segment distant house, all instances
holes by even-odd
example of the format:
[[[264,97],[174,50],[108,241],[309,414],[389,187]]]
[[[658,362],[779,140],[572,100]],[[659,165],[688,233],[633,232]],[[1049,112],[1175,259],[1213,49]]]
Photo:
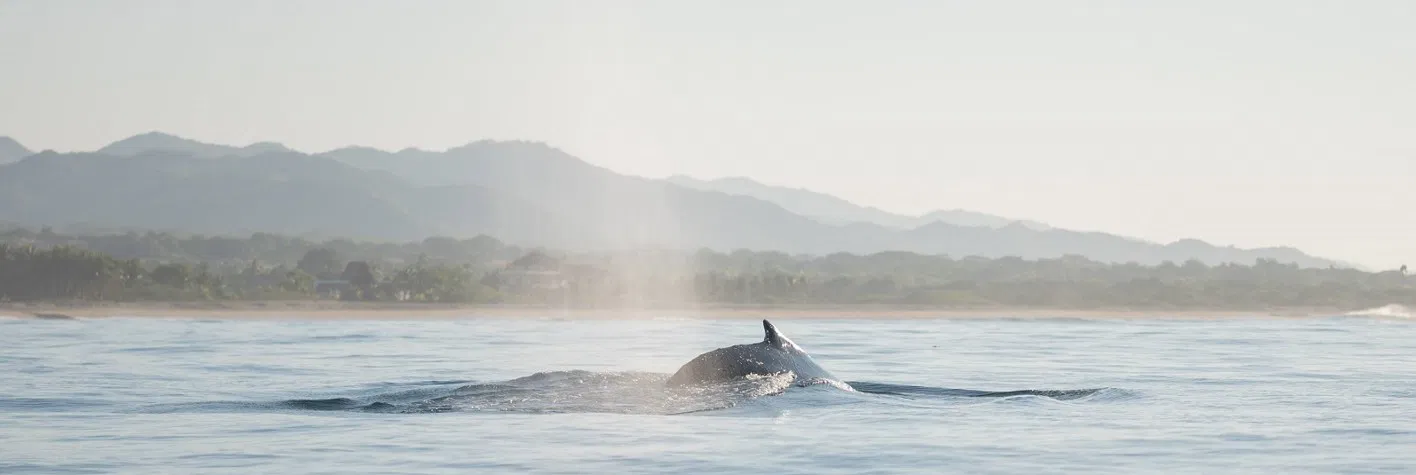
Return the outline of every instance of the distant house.
[[[316,280],[314,284],[314,293],[319,297],[334,299],[340,299],[343,294],[353,288],[347,280]]]
[[[515,293],[530,293],[577,288],[582,290],[606,284],[608,274],[606,270],[596,265],[569,262],[565,259],[554,257],[535,251],[506,264],[488,279],[490,285],[495,285],[499,291]]]
[[[499,290],[517,292],[524,292],[534,290],[542,290],[561,289],[567,287],[569,283],[567,277],[563,271],[563,264],[562,260],[547,255],[538,251],[534,251],[513,261],[497,273]]]

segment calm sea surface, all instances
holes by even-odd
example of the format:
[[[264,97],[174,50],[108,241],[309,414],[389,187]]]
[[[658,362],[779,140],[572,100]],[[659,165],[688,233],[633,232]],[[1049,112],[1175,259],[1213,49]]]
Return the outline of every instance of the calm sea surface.
[[[773,323],[856,391],[825,385],[790,387],[775,377],[691,391],[665,390],[662,380],[700,352],[763,338],[758,320],[622,320],[490,319],[399,321],[219,321],[146,319],[40,320],[0,319],[0,473],[904,473],[1416,473],[1416,319],[1338,317],[1311,319],[1144,320],[1026,319],[855,320],[794,318]]]

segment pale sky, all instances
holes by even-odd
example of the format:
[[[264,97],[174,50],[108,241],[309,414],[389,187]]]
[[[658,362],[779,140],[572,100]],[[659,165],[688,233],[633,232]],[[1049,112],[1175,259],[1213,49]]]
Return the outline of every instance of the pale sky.
[[[439,150],[484,138],[542,140],[601,166],[633,175],[748,176],[767,183],[808,188],[899,213],[961,208],[1167,242],[1186,236],[1243,247],[1285,245],[1382,269],[1416,260],[1416,1],[1386,1],[809,1],[298,1],[0,0],[0,135],[10,135],[33,149],[89,150],[137,133],[158,130],[208,142],[242,145],[269,139],[310,153],[356,144],[395,150],[410,146]]]

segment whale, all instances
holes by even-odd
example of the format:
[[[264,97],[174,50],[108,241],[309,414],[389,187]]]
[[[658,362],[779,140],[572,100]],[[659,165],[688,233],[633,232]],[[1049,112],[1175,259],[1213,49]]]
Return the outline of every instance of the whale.
[[[765,335],[763,340],[757,343],[736,345],[720,348],[701,354],[682,366],[665,383],[670,386],[699,385],[716,383],[745,378],[751,375],[777,375],[790,372],[793,377],[793,384],[803,385],[824,380],[845,384],[831,373],[818,365],[806,351],[783,334],[770,322],[764,318],[763,323]]]

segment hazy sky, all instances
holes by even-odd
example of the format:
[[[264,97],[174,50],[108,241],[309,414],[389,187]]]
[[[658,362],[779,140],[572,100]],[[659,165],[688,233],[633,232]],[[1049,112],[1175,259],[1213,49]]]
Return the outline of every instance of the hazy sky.
[[[0,131],[35,149],[88,150],[140,132],[159,130],[218,144],[274,140],[311,153],[356,143],[394,150],[409,146],[441,149],[484,138],[541,140],[616,171],[638,175],[749,176],[768,183],[805,187],[897,212],[963,208],[1163,241],[1189,236],[1238,246],[1293,245],[1310,252],[1388,269],[1416,259],[1416,1],[897,1],[652,2],[578,1],[112,1],[0,0]]]

